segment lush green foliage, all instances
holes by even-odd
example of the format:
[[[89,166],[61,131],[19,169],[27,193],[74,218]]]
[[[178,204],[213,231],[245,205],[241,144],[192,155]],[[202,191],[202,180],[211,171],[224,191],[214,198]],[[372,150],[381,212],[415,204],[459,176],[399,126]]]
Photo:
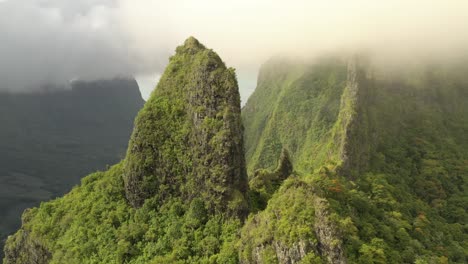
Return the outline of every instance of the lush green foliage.
[[[221,65],[216,55],[191,39],[178,49],[152,98],[139,115],[126,160],[105,172],[99,172],[84,178],[82,184],[65,196],[24,213],[22,230],[8,240],[6,261],[26,263],[39,254],[50,255],[51,263],[386,263],[466,263],[468,259],[468,196],[466,192],[468,179],[468,81],[455,69],[433,68],[383,76],[368,65],[325,59],[311,65],[296,65],[273,61],[263,67],[259,79],[259,88],[245,108],[244,116],[249,167],[252,171],[248,190],[230,177],[234,164],[244,170],[242,161],[230,158],[239,150],[219,147],[238,143],[242,130],[236,108],[215,100],[224,93],[238,105],[238,95],[229,97],[235,86],[233,73]],[[245,206],[244,194],[248,194],[251,213],[245,222],[234,213]],[[213,162],[213,157],[221,157],[226,163]],[[189,97],[174,97],[175,91]]]
[[[236,263],[237,257],[233,242],[236,238],[240,223],[238,219],[224,217],[220,215],[209,217],[205,203],[197,198],[189,204],[179,198],[171,199],[161,206],[157,203],[156,199],[149,199],[141,208],[135,209],[128,205],[123,192],[122,165],[118,164],[106,172],[98,172],[83,179],[81,186],[75,188],[66,196],[43,204],[39,207],[27,211],[23,216],[23,232],[28,232],[33,241],[28,242],[42,245],[53,254],[49,263],[183,263],[199,262],[204,263]],[[10,238],[9,247],[20,247],[25,245],[15,245],[14,238]],[[22,262],[17,258],[18,263],[31,263],[27,261]]]
[[[332,154],[326,141],[338,117],[341,95],[346,84],[346,66],[341,60],[327,58],[319,63],[308,65],[296,64],[282,60],[274,60],[263,66],[259,74],[258,87],[243,109],[242,115],[245,126],[246,159],[248,163],[248,171],[252,173],[255,169],[264,168],[273,169],[283,147],[289,150],[295,169],[299,172],[307,172],[322,165]]]
[[[314,196],[290,197],[288,189],[297,194],[309,190],[319,197],[328,199],[331,223],[335,229],[349,263],[466,263],[468,256],[467,214],[468,200],[466,191],[468,179],[467,161],[468,155],[468,120],[468,84],[465,77],[457,76],[458,69],[446,69],[439,67],[425,70],[417,69],[404,75],[382,77],[377,74],[373,77],[366,76],[363,67],[356,72],[357,93],[350,92],[350,75],[342,96],[340,112],[330,132],[322,142],[328,142],[341,160],[332,155],[330,159],[322,163],[323,167],[303,175],[304,183],[293,187],[285,183],[269,202],[265,210],[249,220],[243,228],[241,257],[247,260],[258,259],[264,255],[276,261],[284,250],[280,245],[287,243],[290,235],[300,232],[302,225],[315,228],[315,236],[304,238],[306,242],[301,248],[311,245],[310,252],[322,252],[322,258],[337,252],[339,248],[332,249],[328,254],[317,245],[317,225],[321,220],[309,212],[311,204],[291,212],[290,202],[313,204]],[[261,118],[264,109],[256,109],[252,113],[244,112],[244,118],[247,132],[257,127],[256,118]],[[359,166],[361,171],[343,169],[343,158],[350,158],[353,166]],[[248,234],[272,234],[276,234],[260,241]],[[305,159],[315,159],[321,153],[312,151]],[[281,122],[271,124],[279,132],[285,124]],[[282,85],[283,79],[279,76],[276,83]],[[255,135],[246,134],[247,138],[255,139]],[[294,113],[296,108],[292,107],[286,111]],[[303,219],[297,220],[297,215],[305,215]],[[291,243],[289,249],[294,249],[297,245]],[[268,108],[281,107],[279,103]],[[264,139],[259,139],[258,145],[262,145]],[[299,106],[303,99],[297,98]],[[281,143],[287,145],[291,141],[285,141]],[[246,110],[255,106],[247,105]],[[284,220],[289,225],[281,225]],[[254,158],[248,162],[257,162]]]
[[[282,186],[269,202],[267,208],[263,211],[255,215],[251,215],[242,230],[242,238],[240,244],[240,258],[249,263],[253,263],[257,261],[263,263],[284,263],[286,259],[294,259],[294,257],[287,256],[280,262],[277,252],[278,248],[303,248],[307,250],[317,245],[316,235],[312,225],[315,218],[315,212],[316,208],[312,205],[315,198],[314,190],[306,183],[295,178],[292,178],[285,181]],[[322,259],[317,252],[309,251],[305,259],[313,259],[317,263],[321,263]],[[257,253],[260,256],[252,256]],[[308,263],[304,261],[301,263]]]
[[[23,228],[9,240],[6,250],[6,263],[146,263],[238,263],[238,255],[235,246],[242,220],[245,216],[248,207],[245,197],[247,190],[247,179],[243,154],[243,135],[240,113],[240,100],[234,70],[227,68],[215,52],[207,49],[194,38],[189,38],[182,46],[178,47],[156,89],[136,118],[134,131],[130,140],[126,158],[107,172],[99,172],[84,178],[81,184],[64,197],[47,203],[24,213]]]

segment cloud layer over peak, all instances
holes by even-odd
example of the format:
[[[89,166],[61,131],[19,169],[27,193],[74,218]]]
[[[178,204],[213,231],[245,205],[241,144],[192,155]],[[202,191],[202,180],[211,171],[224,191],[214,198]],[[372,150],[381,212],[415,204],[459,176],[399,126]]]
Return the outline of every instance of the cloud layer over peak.
[[[122,74],[148,77],[160,74],[174,48],[190,35],[194,35],[207,46],[216,50],[228,65],[237,68],[244,98],[254,87],[254,77],[259,65],[271,56],[279,53],[308,57],[327,51],[365,49],[377,53],[389,54],[391,58],[418,56],[430,56],[438,58],[466,55],[468,44],[468,1],[462,1],[377,1],[364,0],[350,1],[314,1],[306,0],[274,1],[259,0],[217,1],[212,0],[186,1],[74,0],[2,0],[0,4],[0,90],[29,91],[49,82],[65,82],[76,77],[86,79],[107,78]]]

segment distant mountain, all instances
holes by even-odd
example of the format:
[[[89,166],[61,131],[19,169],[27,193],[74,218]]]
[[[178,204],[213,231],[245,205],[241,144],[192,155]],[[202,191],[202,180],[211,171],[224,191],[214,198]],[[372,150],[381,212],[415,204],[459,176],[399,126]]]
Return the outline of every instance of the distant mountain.
[[[0,232],[2,241],[11,233],[20,226],[20,216],[24,209],[62,195],[79,183],[82,176],[92,171],[105,169],[107,165],[115,164],[123,157],[131,131],[134,117],[143,104],[137,83],[134,79],[119,78],[111,80],[88,81],[75,81],[68,90],[55,87],[34,93],[0,93]]]

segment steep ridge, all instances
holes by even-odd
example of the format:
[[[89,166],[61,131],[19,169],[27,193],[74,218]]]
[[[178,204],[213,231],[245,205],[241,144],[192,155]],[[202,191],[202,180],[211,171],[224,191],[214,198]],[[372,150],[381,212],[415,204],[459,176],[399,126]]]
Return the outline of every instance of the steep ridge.
[[[264,151],[266,140],[248,133],[258,128],[258,119],[266,115],[271,117],[263,133],[269,129],[277,134],[277,148],[292,148],[293,166],[301,173],[291,175],[272,196],[264,210],[250,217],[243,228],[240,243],[240,258],[243,263],[444,263],[463,263],[467,261],[467,236],[463,229],[467,222],[466,206],[467,196],[466,191],[468,176],[466,165],[468,139],[466,133],[468,116],[467,101],[468,82],[461,72],[464,67],[423,67],[395,73],[380,71],[363,62],[362,58],[356,58],[347,64],[346,83],[340,91],[340,106],[328,130],[310,144],[303,136],[309,127],[306,123],[311,120],[300,119],[300,106],[309,99],[304,94],[310,93],[313,89],[304,89],[301,97],[285,111],[298,114],[284,123],[286,119],[274,120],[288,93],[295,92],[279,78],[268,82],[280,85],[287,92],[275,93],[277,104],[266,109],[258,109],[255,94],[245,107],[246,142],[251,142],[258,152],[271,156],[271,152]],[[304,145],[325,144],[327,152],[324,159],[319,147],[305,152],[291,146],[291,139],[295,136]],[[285,125],[304,129],[282,138]],[[255,168],[261,159],[247,153],[249,168]],[[301,164],[308,159],[320,161],[310,161],[310,170]],[[334,69],[329,69],[323,76],[330,76]],[[259,83],[259,89],[268,90]],[[256,181],[253,175],[251,184]],[[306,78],[303,74],[298,80]],[[307,75],[314,76],[311,71]]]
[[[247,179],[243,154],[243,132],[240,113],[240,99],[234,70],[227,68],[216,53],[206,48],[192,37],[177,48],[151,97],[137,116],[125,159],[105,172],[98,172],[85,177],[80,185],[63,197],[43,204],[39,207],[24,211],[22,228],[13,236],[9,237],[5,250],[6,255],[4,263],[168,263],[205,262],[234,263],[238,260],[235,245],[241,223],[247,212],[247,203],[244,196],[247,191]]]
[[[296,80],[292,79],[288,85],[281,82],[284,90],[280,95],[273,113],[263,135],[267,137],[277,137],[276,146],[284,149],[292,146],[296,161],[292,163],[295,169],[299,167],[299,175],[290,174],[290,178],[284,177],[285,182],[271,200],[255,202],[253,204],[264,204],[268,202],[266,209],[251,217],[243,228],[240,249],[242,263],[319,263],[323,261],[330,263],[347,263],[342,242],[342,238],[337,225],[331,218],[333,213],[327,200],[324,196],[321,186],[310,182],[310,177],[305,178],[300,175],[314,172],[311,164],[324,166],[319,173],[328,173],[329,169],[344,171],[344,158],[349,159],[349,143],[357,118],[357,107],[361,94],[358,88],[358,75],[361,71],[355,59],[346,64],[343,60],[327,58],[314,65],[303,65],[302,74],[292,73]],[[256,110],[249,110],[250,105],[256,98],[254,94],[247,104],[243,113],[248,133],[251,124],[248,120],[256,120]],[[266,139],[257,145],[260,150],[258,155],[274,155],[275,152],[263,151],[262,148],[271,149],[271,141]],[[262,170],[256,170],[250,182],[253,193],[259,189],[256,185],[258,175],[270,175]],[[283,127],[292,128],[287,135],[277,135],[283,131]],[[297,143],[301,147],[313,145],[312,149],[294,147]],[[259,85],[260,89],[268,89],[268,87]],[[306,160],[314,158],[318,160],[310,162]],[[284,113],[289,114],[289,118],[285,118]],[[296,132],[298,137],[293,137]]]
[[[323,58],[320,63],[310,65],[292,62],[284,59],[274,59],[264,65],[260,70],[257,89],[249,99],[242,113],[243,120],[246,125],[246,156],[248,171],[252,173],[255,169],[264,168],[272,169],[276,166],[276,162],[283,147],[288,150],[298,172],[309,171],[313,168],[321,165],[323,161],[329,159],[332,154],[324,135],[329,134],[337,120],[340,107],[340,98],[346,85],[347,71],[346,65],[342,60],[334,58]],[[310,158],[313,154],[314,160]]]
[[[29,207],[36,206],[42,201],[46,201],[62,195],[78,184],[83,176],[98,169],[105,169],[107,165],[117,163],[125,154],[134,119],[144,102],[141,96],[137,82],[131,78],[117,78],[108,80],[86,81],[73,81],[70,87],[43,86],[43,90],[29,93],[12,93],[0,92],[0,182],[0,245],[2,249],[7,236],[19,228],[21,224],[20,217],[23,210]]]

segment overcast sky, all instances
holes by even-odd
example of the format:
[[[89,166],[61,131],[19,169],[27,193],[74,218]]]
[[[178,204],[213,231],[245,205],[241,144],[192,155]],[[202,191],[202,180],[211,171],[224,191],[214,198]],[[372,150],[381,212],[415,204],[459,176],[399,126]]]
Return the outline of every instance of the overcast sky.
[[[429,55],[436,57],[457,56],[468,51],[468,0],[424,1],[385,1],[365,0],[344,1],[280,0],[238,0],[234,1],[210,0],[183,1],[103,0],[0,0],[0,90],[27,91],[37,89],[42,83],[63,82],[76,78],[90,79],[109,78],[118,75],[131,75],[136,76],[144,95],[150,94],[175,47],[191,34],[218,53],[228,65],[237,69],[242,98],[244,102],[255,87],[257,69],[264,61],[275,54],[287,54],[305,56],[314,56],[322,52],[343,49],[368,49],[389,54],[394,58]]]

